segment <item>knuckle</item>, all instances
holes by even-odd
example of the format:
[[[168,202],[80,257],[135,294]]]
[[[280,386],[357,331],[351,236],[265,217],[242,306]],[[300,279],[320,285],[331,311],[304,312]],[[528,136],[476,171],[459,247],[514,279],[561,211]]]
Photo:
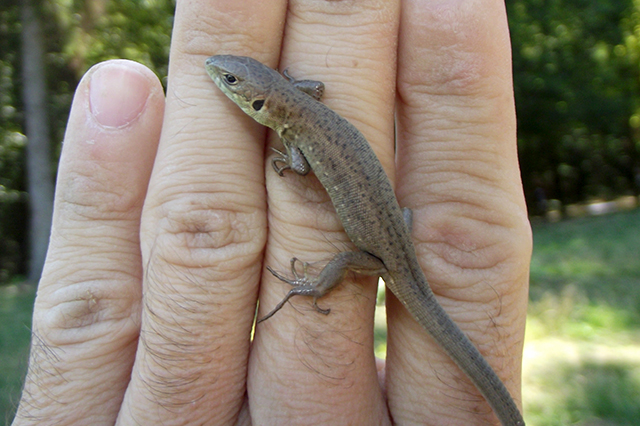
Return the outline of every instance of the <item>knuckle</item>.
[[[98,220],[111,219],[121,219],[133,214],[138,215],[141,204],[141,199],[138,192],[127,183],[114,179],[104,179],[104,173],[97,171],[91,175],[88,171],[84,173],[74,172],[65,176],[63,181],[58,185],[58,192],[56,202],[56,209],[64,215],[72,219]]]
[[[138,319],[140,279],[121,273],[115,273],[111,270],[105,270],[102,274],[91,270],[91,276],[84,276],[82,271],[58,280],[55,290],[38,296],[44,299],[36,301],[34,320],[34,332],[37,331],[43,344],[53,347],[62,347],[96,341],[103,339],[129,341],[137,335],[139,327]],[[56,279],[50,276],[42,279]]]
[[[225,262],[237,262],[260,253],[266,241],[266,218],[256,210],[236,209],[220,205],[214,198],[206,200],[196,198],[175,200],[158,207],[160,216],[154,229],[142,230],[151,234],[148,240],[153,242],[152,250],[166,262],[173,265],[191,268],[201,268],[205,266],[219,265],[224,261],[227,268],[238,268],[238,264],[229,264]]]

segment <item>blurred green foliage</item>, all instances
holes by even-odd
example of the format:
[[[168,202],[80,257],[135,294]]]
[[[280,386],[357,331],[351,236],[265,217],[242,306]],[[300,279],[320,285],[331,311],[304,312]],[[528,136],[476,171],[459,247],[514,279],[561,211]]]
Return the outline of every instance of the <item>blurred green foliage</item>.
[[[55,172],[71,103],[76,86],[87,69],[101,61],[114,58],[131,59],[142,63],[154,70],[166,87],[169,50],[175,0],[34,0],[43,27],[46,56],[48,99],[47,105],[55,154],[51,161]],[[0,283],[5,283],[13,277],[26,272],[28,253],[28,228],[24,146],[26,142],[22,100],[20,21],[20,0],[0,0]]]
[[[536,188],[545,193],[547,198],[558,199],[564,204],[596,199],[609,199],[619,195],[638,194],[640,171],[640,146],[638,131],[640,124],[639,60],[640,56],[640,2],[631,0],[616,1],[560,0],[507,0],[507,5],[513,45],[514,78],[519,131],[518,136],[522,176],[529,205],[534,207]]]
[[[26,208],[23,192],[24,183],[24,155],[23,151],[25,140],[22,130],[21,104],[18,91],[20,87],[18,62],[20,58],[17,49],[19,45],[19,10],[16,2],[7,2],[9,7],[0,7],[0,283],[5,282],[20,270],[26,256],[25,235],[26,224],[24,220]]]

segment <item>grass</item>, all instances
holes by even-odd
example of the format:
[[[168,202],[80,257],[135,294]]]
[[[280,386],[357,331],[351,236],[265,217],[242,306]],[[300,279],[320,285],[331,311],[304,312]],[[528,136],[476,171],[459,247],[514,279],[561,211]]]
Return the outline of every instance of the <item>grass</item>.
[[[640,425],[640,210],[612,215],[579,219],[553,224],[539,224],[534,227],[534,251],[531,268],[530,304],[528,314],[524,359],[523,389],[527,424],[531,426],[582,425],[619,425]]]
[[[523,389],[525,405],[525,417],[529,426],[577,425],[582,426],[623,426],[640,425],[640,211],[590,218],[575,219],[555,224],[538,224],[534,226],[534,252],[531,267],[531,285],[523,370]],[[13,414],[26,367],[33,294],[21,291],[15,286],[0,287],[0,409],[8,422]],[[376,329],[380,339],[384,340],[384,330]]]
[[[0,358],[3,362],[0,362],[0,414],[7,424],[11,421],[19,398],[23,379],[26,370],[29,346],[32,309],[35,295],[33,291],[23,290],[18,285],[0,286]]]

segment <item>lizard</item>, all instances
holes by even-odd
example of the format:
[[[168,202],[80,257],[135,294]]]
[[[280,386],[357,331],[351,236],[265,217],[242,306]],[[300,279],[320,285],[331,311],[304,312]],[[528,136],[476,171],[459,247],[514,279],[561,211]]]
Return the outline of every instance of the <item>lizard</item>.
[[[293,286],[283,300],[268,314],[259,321],[264,321],[281,308],[290,297],[297,295],[312,296],[316,310],[327,315],[330,311],[319,308],[316,301],[341,282],[348,271],[382,277],[386,285],[417,321],[435,340],[477,387],[504,426],[520,426],[525,424],[522,416],[504,384],[477,349],[438,303],[418,262],[410,231],[410,215],[400,207],[391,184],[379,160],[363,135],[348,121],[320,102],[324,89],[323,83],[310,80],[295,80],[285,70],[284,75],[252,58],[232,55],[216,55],[205,60],[205,70],[219,89],[248,115],[259,123],[272,129],[278,134],[285,148],[284,152],[274,149],[277,155],[270,162],[279,176],[289,169],[301,175],[313,172],[327,192],[347,235],[359,250],[341,252],[335,255],[315,278],[307,276],[306,263],[301,277],[296,269],[297,258],[291,259],[291,268],[294,278],[290,279],[267,267],[277,278]]]

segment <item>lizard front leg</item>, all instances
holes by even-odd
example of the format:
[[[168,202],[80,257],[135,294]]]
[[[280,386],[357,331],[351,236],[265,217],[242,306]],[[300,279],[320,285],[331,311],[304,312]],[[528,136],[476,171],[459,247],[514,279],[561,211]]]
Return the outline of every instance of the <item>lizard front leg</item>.
[[[277,174],[282,176],[284,170],[290,169],[301,175],[307,175],[311,169],[310,166],[301,151],[294,145],[287,142],[283,134],[279,134],[285,147],[286,153],[274,148],[270,148],[279,155],[271,160],[272,165]],[[298,90],[310,96],[316,100],[320,101],[324,93],[324,85],[322,82],[313,80],[297,80],[290,75],[286,69],[283,72],[284,77]]]
[[[294,87],[303,92],[307,94],[317,100],[320,101],[324,93],[325,84],[320,81],[312,80],[297,80],[288,73],[288,69],[284,69],[283,75]]]
[[[342,282],[349,271],[365,275],[382,276],[386,275],[387,270],[381,260],[374,256],[361,251],[343,252],[338,254],[325,266],[317,277],[312,278],[307,275],[307,262],[303,263],[303,276],[299,275],[295,265],[298,259],[294,257],[291,261],[291,268],[294,279],[289,279],[276,272],[272,268],[266,267],[275,277],[282,281],[294,286],[274,309],[256,322],[260,323],[268,319],[281,309],[290,298],[297,295],[313,297],[313,304],[316,310],[325,315],[329,313],[331,309],[322,309],[317,304],[317,300],[325,295]]]
[[[283,171],[290,169],[301,175],[305,175],[310,172],[311,168],[301,151],[296,147],[290,144],[284,139],[281,139],[287,152],[283,152],[273,147],[271,149],[279,155],[271,159],[271,164],[278,175],[283,176]]]

